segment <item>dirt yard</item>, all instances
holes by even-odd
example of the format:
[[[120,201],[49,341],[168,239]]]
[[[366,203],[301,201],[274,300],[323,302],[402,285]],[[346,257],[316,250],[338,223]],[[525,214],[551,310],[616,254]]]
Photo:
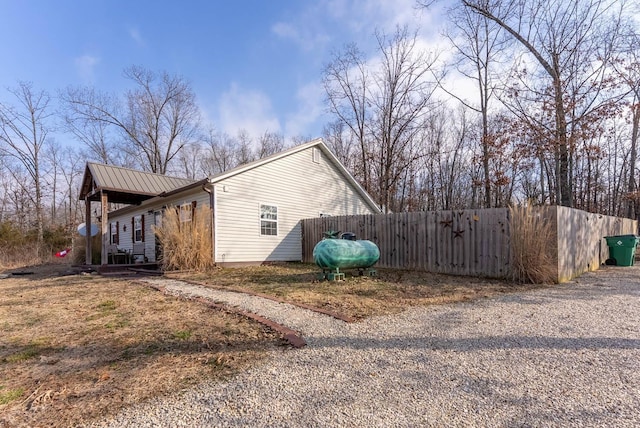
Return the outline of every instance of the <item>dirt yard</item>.
[[[284,343],[272,332],[243,318],[214,310],[200,303],[166,296],[134,280],[109,278],[72,272],[67,265],[57,264],[0,272],[0,426],[68,426],[81,423],[115,412],[120,408],[159,395],[176,393],[202,380],[223,378],[244,369]],[[407,271],[380,269],[377,277],[347,275],[347,281],[330,282],[317,280],[318,269],[312,265],[287,264],[235,269],[216,269],[210,273],[175,273],[168,275],[217,287],[268,294],[290,302],[304,303],[359,319],[372,315],[398,312],[407,306],[437,304],[487,297],[495,294],[533,288],[529,285],[515,285],[503,281],[449,276]]]
[[[121,407],[161,394],[175,393],[202,380],[225,377],[243,369],[265,355],[265,351],[283,344],[279,337],[255,323],[239,317],[213,310],[202,304],[166,296],[143,285],[127,280],[119,280],[90,275],[67,275],[68,265],[48,265],[11,271],[0,274],[0,427],[29,426],[70,426],[117,411]]]

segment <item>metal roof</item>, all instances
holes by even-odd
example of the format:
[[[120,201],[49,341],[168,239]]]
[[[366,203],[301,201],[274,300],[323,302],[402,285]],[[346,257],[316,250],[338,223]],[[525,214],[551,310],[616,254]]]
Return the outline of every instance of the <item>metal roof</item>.
[[[312,147],[316,147],[322,151],[340,172],[344,177],[354,188],[366,202],[374,212],[381,213],[382,211],[375,201],[348,171],[344,166],[325,144],[321,138],[317,138],[306,143],[301,144],[272,155],[231,169],[214,175],[199,181],[195,181],[183,188],[178,188],[166,193],[175,194],[208,183],[215,183],[268,163]]]
[[[159,196],[166,196],[189,190],[208,183],[215,183],[236,175],[311,147],[318,147],[337,168],[348,181],[375,212],[381,212],[380,208],[372,198],[347,170],[324,143],[322,139],[318,138],[267,157],[234,168],[198,181],[188,179],[172,177],[108,165],[93,163],[87,163],[79,198],[83,201],[88,194],[91,201],[100,200],[100,190],[107,191],[109,202],[129,204],[139,204],[148,199]]]
[[[110,202],[118,203],[135,204],[165,192],[186,186],[194,182],[194,180],[168,176],[146,172],[110,165],[87,162],[79,198],[83,201],[88,195],[90,200],[100,200],[100,191],[107,192]]]

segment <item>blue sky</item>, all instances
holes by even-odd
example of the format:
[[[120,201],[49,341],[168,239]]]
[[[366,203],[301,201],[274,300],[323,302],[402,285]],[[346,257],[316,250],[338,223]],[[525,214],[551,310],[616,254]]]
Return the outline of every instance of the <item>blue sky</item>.
[[[236,1],[134,1],[0,0],[0,87],[14,87],[18,80],[29,81],[38,89],[49,91],[52,95],[69,85],[91,85],[100,90],[122,93],[129,85],[122,75],[123,68],[136,64],[152,70],[180,74],[191,82],[206,121],[218,130],[232,134],[243,128],[255,137],[267,131],[283,133],[287,140],[294,136],[318,137],[327,121],[321,84],[322,69],[334,52],[350,42],[357,42],[366,52],[371,46],[375,29],[391,32],[398,25],[420,26],[427,44],[437,39],[439,30],[428,12],[415,10],[415,0],[341,0],[319,1],[288,0]],[[0,91],[0,100],[11,100],[6,92]]]

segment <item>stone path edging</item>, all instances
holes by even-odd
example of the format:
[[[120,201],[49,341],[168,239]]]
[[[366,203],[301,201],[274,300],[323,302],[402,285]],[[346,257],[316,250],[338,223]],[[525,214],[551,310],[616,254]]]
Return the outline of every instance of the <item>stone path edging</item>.
[[[325,315],[327,315],[347,323],[352,323],[357,322],[355,318],[342,314],[321,308],[301,303],[294,302],[273,296],[252,291],[252,290],[241,288],[242,287],[232,289],[191,280],[185,280],[181,279],[179,280],[189,284],[201,286],[217,290],[246,294],[274,301],[280,303],[285,303]]]
[[[307,345],[305,339],[297,332],[283,325],[259,315],[245,310],[218,303],[203,297],[195,297],[183,295],[179,295],[168,291],[166,287],[142,281],[132,281],[151,288],[161,292],[166,295],[192,301],[196,301],[206,305],[211,308],[229,313],[237,314],[256,321],[280,334],[289,344],[295,348],[301,348]],[[191,283],[194,285],[202,285],[198,284]]]

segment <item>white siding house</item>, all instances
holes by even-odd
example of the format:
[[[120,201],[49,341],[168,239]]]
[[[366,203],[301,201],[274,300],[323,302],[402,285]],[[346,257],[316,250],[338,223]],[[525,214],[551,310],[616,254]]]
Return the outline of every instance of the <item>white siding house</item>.
[[[209,206],[209,196],[199,187],[169,197],[159,198],[154,198],[144,202],[138,206],[129,206],[113,212],[109,214],[109,239],[112,244],[114,231],[118,236],[116,245],[119,249],[130,253],[134,253],[134,242],[145,244],[143,257],[135,257],[139,259],[143,259],[149,262],[156,262],[157,250],[155,237],[152,226],[157,225],[161,220],[163,211],[168,207],[193,206]],[[136,226],[141,232],[136,233]]]
[[[214,261],[218,264],[252,264],[276,261],[300,261],[302,257],[302,243],[300,220],[325,215],[375,214],[380,212],[378,206],[323,143],[318,139],[271,156],[230,170],[214,176],[167,191],[133,205],[108,213],[109,240],[115,239],[120,249],[133,251],[135,241],[144,242],[144,258],[151,262],[156,260],[156,243],[151,225],[160,220],[160,213],[168,207],[213,206],[214,244]],[[118,236],[114,239],[111,231]]]
[[[323,144],[317,143],[294,151],[270,162],[221,178],[215,182],[215,220],[216,230],[215,261],[221,263],[259,261],[301,260],[302,253],[300,219],[327,215],[367,214],[378,212],[374,204],[362,195],[344,175],[345,171]],[[270,207],[275,211],[275,235],[268,235],[262,229],[261,208]]]

